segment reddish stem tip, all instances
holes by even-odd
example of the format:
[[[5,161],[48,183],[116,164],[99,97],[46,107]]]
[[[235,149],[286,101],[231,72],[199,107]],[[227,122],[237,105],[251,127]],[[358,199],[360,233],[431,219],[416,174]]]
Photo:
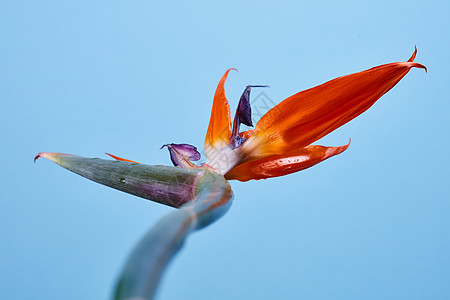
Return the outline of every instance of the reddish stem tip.
[[[35,156],[34,160],[34,164],[35,163],[37,159],[41,157],[41,153],[39,153]]]

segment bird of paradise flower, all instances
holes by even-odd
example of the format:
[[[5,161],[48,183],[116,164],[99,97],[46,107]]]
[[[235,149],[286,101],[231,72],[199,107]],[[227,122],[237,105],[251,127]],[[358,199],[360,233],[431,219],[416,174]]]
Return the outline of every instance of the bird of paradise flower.
[[[227,70],[220,81],[214,96],[211,116],[205,140],[206,163],[199,165],[194,164],[201,156],[196,147],[188,144],[166,144],[175,167],[145,165],[109,154],[114,160],[87,158],[61,153],[40,153],[34,158],[44,157],[75,173],[104,185],[147,199],[177,208],[161,219],[143,238],[135,248],[125,265],[115,290],[115,299],[153,299],[165,267],[181,247],[189,233],[204,227],[220,218],[230,207],[233,195],[228,180],[247,181],[253,179],[263,179],[290,174],[310,167],[346,150],[350,143],[335,148],[311,144],[363,113],[403,78],[412,67],[427,69],[424,65],[415,62],[416,50],[408,61],[385,64],[357,73],[340,77],[313,88],[292,95],[267,112],[251,130],[240,132],[240,125],[253,126],[251,118],[250,93],[252,88],[261,86],[247,86],[240,99],[233,122],[231,122],[230,109],[224,90],[225,81],[231,69]]]

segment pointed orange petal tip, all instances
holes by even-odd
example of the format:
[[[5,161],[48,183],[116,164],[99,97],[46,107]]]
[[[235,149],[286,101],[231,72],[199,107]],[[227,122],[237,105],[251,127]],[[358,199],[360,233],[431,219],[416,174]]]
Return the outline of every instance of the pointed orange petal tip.
[[[42,152],[40,153],[39,153],[35,156],[34,161],[35,163],[38,158],[42,157],[54,162],[57,162],[58,158],[62,156],[69,156],[73,157],[77,155],[66,154],[64,153],[56,153],[46,152]]]
[[[415,59],[417,52],[417,48],[415,45],[415,49],[414,52],[410,58],[409,57],[408,62],[413,62]]]
[[[412,68],[414,67],[424,69],[427,74],[427,67],[419,63],[411,62],[407,62],[404,64],[409,64],[409,67]]]
[[[231,68],[227,69],[223,76],[222,75],[221,82],[223,78],[223,80],[227,80],[226,79],[230,71],[233,71],[231,70],[238,72],[238,69],[234,68]]]
[[[324,155],[324,159],[329,158],[335,155],[337,155],[347,150],[351,143],[351,137],[346,145],[335,147],[327,147],[326,151]]]
[[[229,74],[229,72],[233,70],[234,71],[238,72],[239,71],[235,68],[231,68],[227,69],[221,78],[218,85],[218,89],[217,89],[216,93],[219,91],[219,92],[223,92],[219,90],[219,87],[221,87],[223,89],[224,84]]]
[[[104,153],[116,160],[121,161],[129,162],[134,163],[138,163],[138,162],[122,158],[108,153]]]
[[[414,62],[414,61],[416,57],[417,52],[417,48],[415,45],[415,48],[414,52],[410,58],[409,58],[407,62],[412,62],[410,63]],[[415,67],[424,69],[427,73],[427,69],[426,66],[423,65],[418,63],[415,63],[411,65],[411,67]]]

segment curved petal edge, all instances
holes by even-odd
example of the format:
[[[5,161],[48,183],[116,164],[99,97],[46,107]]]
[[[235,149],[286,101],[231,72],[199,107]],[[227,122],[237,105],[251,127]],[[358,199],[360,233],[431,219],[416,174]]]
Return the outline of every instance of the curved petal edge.
[[[306,169],[315,165],[333,156],[341,153],[349,147],[350,142],[346,145],[335,147],[328,147],[316,145],[311,145],[285,155],[275,155],[264,158],[246,162],[231,169],[224,177],[228,180],[235,179],[241,181],[255,180],[264,179],[286,175]]]

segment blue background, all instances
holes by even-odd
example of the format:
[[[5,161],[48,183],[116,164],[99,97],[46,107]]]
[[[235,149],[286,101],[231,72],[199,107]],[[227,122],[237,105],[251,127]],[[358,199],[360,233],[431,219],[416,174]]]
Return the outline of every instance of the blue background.
[[[92,183],[45,160],[32,161],[37,152],[62,152],[100,158],[107,152],[146,163],[170,165],[168,152],[158,148],[164,143],[190,143],[202,149],[215,89],[224,71],[231,66],[240,70],[230,74],[225,88],[233,111],[246,84],[270,84],[264,92],[276,103],[297,92],[340,76],[381,64],[408,59],[417,44],[417,61],[428,66],[428,74],[416,68],[367,112],[318,142],[324,145],[343,145],[352,137],[352,144],[346,152],[303,172],[279,178],[244,183],[232,182],[235,198],[231,211],[216,223],[192,236],[166,272],[158,297],[162,299],[450,299],[449,115],[448,78],[449,25],[447,1],[339,1],[257,2],[237,1],[184,3],[172,0],[170,5],[152,1],[3,1],[0,5],[0,120],[2,165],[0,179],[0,286],[2,299],[108,299],[121,268],[136,242],[158,219],[172,209]]]

